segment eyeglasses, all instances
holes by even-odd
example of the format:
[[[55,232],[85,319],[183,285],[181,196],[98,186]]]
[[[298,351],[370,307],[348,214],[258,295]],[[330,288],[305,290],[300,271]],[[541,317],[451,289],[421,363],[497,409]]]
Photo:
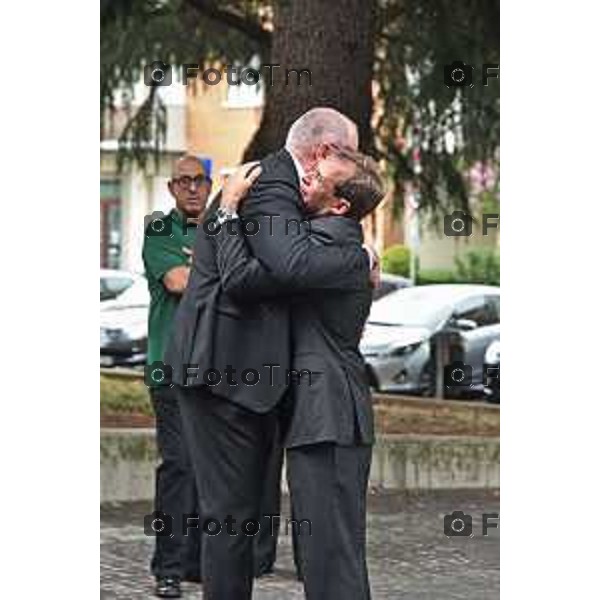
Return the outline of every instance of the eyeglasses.
[[[202,186],[209,179],[204,175],[198,175],[194,177],[189,176],[185,175],[178,178],[174,178],[173,182],[178,184],[183,187],[190,189],[193,183],[196,188]]]
[[[361,169],[366,169],[368,165],[369,157],[359,152],[346,147],[335,145],[337,144],[331,144],[332,151],[337,157],[351,162]]]

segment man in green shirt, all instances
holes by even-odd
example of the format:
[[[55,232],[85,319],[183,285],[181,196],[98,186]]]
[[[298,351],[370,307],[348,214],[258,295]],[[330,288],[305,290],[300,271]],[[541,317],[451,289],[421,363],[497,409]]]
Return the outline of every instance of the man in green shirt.
[[[166,598],[181,597],[180,580],[200,581],[200,528],[191,528],[183,535],[183,515],[197,514],[197,494],[187,450],[184,444],[176,388],[161,384],[165,372],[162,368],[163,355],[174,315],[189,278],[191,255],[195,240],[197,220],[203,215],[211,188],[211,181],[203,162],[191,155],[186,155],[177,162],[168,185],[176,206],[167,216],[154,212],[146,223],[143,258],[151,298],[148,328],[148,354],[145,378],[149,387],[156,418],[156,433],[158,450],[161,460],[156,472],[155,509],[152,528],[156,530],[156,544],[150,568],[156,579],[156,596]],[[167,528],[162,534],[172,529],[172,535],[160,535],[163,521]]]

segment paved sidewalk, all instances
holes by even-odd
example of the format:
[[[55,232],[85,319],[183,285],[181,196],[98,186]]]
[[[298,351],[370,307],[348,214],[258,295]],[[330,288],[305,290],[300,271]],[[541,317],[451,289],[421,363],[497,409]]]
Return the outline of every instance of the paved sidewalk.
[[[499,496],[487,491],[430,493],[426,495],[372,494],[369,500],[368,556],[373,600],[497,600],[499,596],[499,529],[490,529],[487,537],[482,536],[481,513],[499,513]],[[148,574],[148,563],[154,540],[143,534],[143,516],[151,510],[146,503],[115,506],[101,510],[101,598],[130,600],[152,598],[152,580]],[[279,540],[278,557],[275,574],[256,580],[253,600],[300,600],[304,599],[301,584],[295,581],[292,563],[290,537],[282,535]],[[473,537],[445,537],[443,527],[443,516],[455,510],[461,510],[473,516]],[[184,584],[184,598],[202,599],[201,585]],[[283,515],[288,514],[286,501]]]

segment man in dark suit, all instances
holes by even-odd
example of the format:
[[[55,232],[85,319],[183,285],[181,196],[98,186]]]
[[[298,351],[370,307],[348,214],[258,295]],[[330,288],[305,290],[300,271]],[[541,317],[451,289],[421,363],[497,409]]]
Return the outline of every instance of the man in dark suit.
[[[366,600],[370,598],[366,559],[365,535],[366,523],[366,496],[373,438],[373,419],[371,399],[363,360],[358,349],[361,334],[370,309],[372,294],[369,280],[365,276],[362,289],[348,291],[308,292],[294,297],[292,308],[292,364],[294,376],[298,378],[289,395],[285,444],[288,449],[288,480],[296,519],[300,521],[298,536],[305,592],[308,600]],[[307,208],[312,213],[311,231],[315,244],[349,246],[362,244],[361,219],[374,209],[383,197],[383,185],[374,162],[366,157],[334,149],[326,162],[304,178],[302,189]],[[237,220],[229,232],[221,231],[217,237],[217,263],[225,292],[241,303],[261,300],[271,276],[251,254],[243,236],[241,224]],[[220,204],[235,212],[241,194],[235,192],[237,182],[234,177]]]
[[[245,232],[252,253],[270,277],[263,279],[262,301],[252,303],[240,303],[224,290],[217,263],[217,242],[205,223],[197,235],[191,276],[176,316],[165,361],[172,370],[172,381],[181,387],[180,405],[185,433],[190,445],[192,461],[199,484],[201,513],[218,521],[224,529],[217,535],[207,535],[203,555],[204,597],[208,600],[246,600],[251,598],[253,569],[252,543],[253,525],[258,520],[267,460],[276,441],[277,429],[289,385],[287,374],[291,367],[291,294],[309,290],[362,290],[369,271],[368,255],[359,245],[317,245],[302,223],[305,214],[300,192],[300,179],[324,158],[327,147],[332,144],[353,149],[357,148],[357,128],[348,118],[331,109],[313,109],[298,119],[290,129],[286,148],[268,157],[261,164],[262,172],[239,213],[256,230]],[[233,215],[220,209],[216,216],[223,227]]]

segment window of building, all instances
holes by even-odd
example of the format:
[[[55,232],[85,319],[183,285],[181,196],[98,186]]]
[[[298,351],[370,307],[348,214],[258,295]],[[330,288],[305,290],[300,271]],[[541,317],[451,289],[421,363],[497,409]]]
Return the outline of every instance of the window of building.
[[[233,66],[237,67],[236,73],[232,76],[233,81],[240,81],[238,85],[229,85],[224,77],[223,81],[227,87],[227,94],[224,106],[228,108],[255,108],[262,107],[264,103],[264,88],[268,80],[268,74],[262,71],[259,57],[256,54],[247,65],[243,66],[239,63],[235,63]],[[256,70],[260,75],[258,82],[253,85],[246,84],[242,82],[240,80],[241,74],[247,67]],[[265,75],[267,78],[265,82]]]
[[[101,180],[100,187],[100,225],[101,229],[100,236],[100,267],[118,269],[121,261],[121,244],[122,234],[121,211],[121,188],[120,181],[116,179],[114,180]]]

